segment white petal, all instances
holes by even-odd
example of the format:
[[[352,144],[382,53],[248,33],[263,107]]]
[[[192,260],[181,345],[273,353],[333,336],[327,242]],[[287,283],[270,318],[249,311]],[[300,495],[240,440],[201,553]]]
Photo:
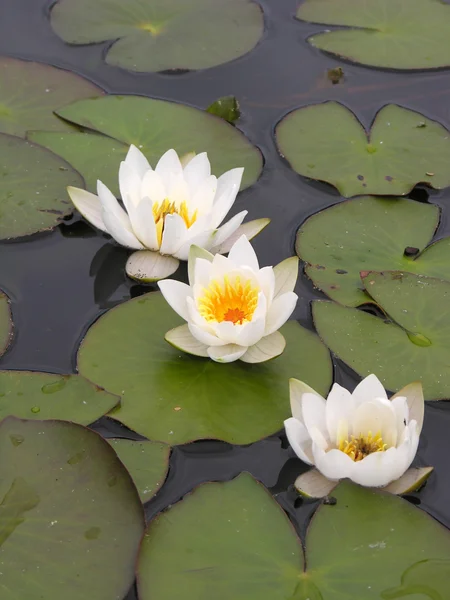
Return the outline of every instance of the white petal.
[[[265,322],[264,318],[259,318],[247,323],[243,324],[240,328],[236,341],[240,345],[250,347],[254,347],[254,345],[260,342],[263,336],[265,326]]]
[[[382,487],[399,478],[406,470],[410,466],[407,463],[407,453],[403,447],[400,452],[398,448],[391,448],[384,452],[376,452],[366,456],[363,460],[356,462],[354,468],[351,479],[356,483],[364,486],[373,487]]]
[[[232,344],[222,346],[213,346],[208,348],[208,353],[211,359],[216,362],[225,363],[233,362],[237,360],[246,352],[247,348]]]
[[[275,297],[293,291],[297,282],[299,261],[298,257],[291,257],[286,259],[274,267],[273,269],[275,277],[275,291],[274,293]]]
[[[151,201],[148,197],[144,198],[135,207],[130,201],[128,208],[132,229],[139,241],[148,249],[157,252],[159,248],[156,229],[156,226],[153,215],[153,206]]]
[[[189,188],[187,184],[184,180],[182,176],[175,176],[172,180],[168,188],[168,197],[171,202],[174,202],[177,207],[181,205],[184,202],[186,202],[190,208],[190,192]]]
[[[197,210],[199,215],[204,215],[210,213],[212,210],[217,188],[217,178],[211,174],[210,176],[201,182],[191,199],[189,207],[193,211]]]
[[[409,411],[406,398],[398,396],[399,397],[391,399],[391,404],[396,416],[397,432],[397,439],[400,439],[404,429],[409,422]]]
[[[219,323],[214,323],[213,325],[216,336],[222,340],[227,344],[237,344],[238,333],[239,329],[243,326],[235,325],[234,323],[227,321]]]
[[[188,322],[189,329],[192,334],[196,339],[210,347],[213,346],[222,346],[226,345],[226,342],[220,339],[216,336],[206,331],[199,326],[194,323]]]
[[[160,176],[155,172],[150,170],[146,172],[142,180],[140,193],[141,197],[147,197],[155,204],[161,204],[165,199],[167,195],[166,188]]]
[[[397,445],[397,425],[395,412],[390,402],[386,401],[386,403],[382,402],[377,399],[372,400],[359,405],[354,413],[350,431],[356,437],[365,436],[370,432],[374,435],[379,433],[383,439],[384,443],[388,444],[389,447]]]
[[[204,357],[208,357],[207,346],[203,344],[193,337],[189,330],[188,325],[184,324],[167,332],[165,336],[166,341],[176,348],[193,355]]]
[[[290,378],[289,382],[291,411],[293,416],[304,423],[302,407],[303,399],[304,394],[309,394],[318,396],[319,401],[325,403],[325,399],[321,396],[313,389],[305,383],[301,381],[294,378]]]
[[[218,229],[215,236],[214,242],[215,246],[219,246],[227,240],[240,226],[245,217],[248,213],[248,211],[242,211],[236,215]]]
[[[126,218],[128,223],[121,218],[116,212],[109,211],[102,207],[102,218],[104,223],[107,228],[109,234],[120,244],[126,247],[137,250],[143,249],[143,246],[136,237],[132,231],[128,216]]]
[[[254,364],[268,361],[282,354],[286,345],[286,341],[282,334],[278,332],[274,332],[273,334],[262,338],[259,342],[249,347],[246,353],[242,356],[241,361]]]
[[[147,283],[154,282],[172,275],[179,268],[179,261],[173,257],[163,256],[157,252],[153,252],[149,250],[139,250],[130,256],[126,264],[126,272],[129,277],[138,281]]]
[[[298,296],[293,292],[288,292],[276,298],[275,299],[269,309],[267,314],[265,335],[268,335],[279,329],[289,318],[292,314],[295,308]]]
[[[330,438],[332,444],[336,444],[339,442],[338,437],[339,431],[342,431],[342,422],[347,423],[347,424],[352,422],[355,409],[355,402],[350,392],[335,382],[327,398],[326,407],[326,418],[327,428]]]
[[[125,228],[131,230],[131,224],[127,213],[126,213],[110,190],[99,180],[97,180],[97,189],[98,197],[102,206],[102,211],[113,214],[120,223],[121,221]]]
[[[210,280],[211,276],[211,261],[201,258],[197,258],[195,264],[193,280],[192,284],[197,285],[202,287],[202,288],[207,286]]]
[[[135,146],[131,145],[126,156],[125,161],[136,173],[142,179],[147,171],[152,169],[147,159],[141,151]]]
[[[337,480],[350,477],[352,479],[352,474],[355,463],[353,461],[349,456],[339,450],[335,449],[326,452],[316,444],[313,443],[312,448],[314,463],[317,469],[328,479],[333,480]]]
[[[94,226],[104,232],[108,232],[108,231],[103,222],[102,215],[102,206],[98,196],[87,191],[86,190],[69,186],[67,189],[69,195],[76,208],[85,219]]]
[[[323,476],[317,469],[312,469],[300,475],[294,482],[294,486],[301,495],[310,498],[321,498],[330,494],[336,486],[336,481],[332,481]]]
[[[190,237],[190,228],[186,234],[187,239],[181,245],[174,254],[178,258],[185,261],[188,260],[189,252],[192,245],[194,245],[208,249],[211,247],[214,236],[214,231],[204,231],[194,237]]]
[[[259,270],[257,277],[262,290],[266,298],[267,302],[267,306],[271,306],[274,297],[275,283],[275,277],[274,272],[272,267],[268,266],[263,268]]]
[[[181,163],[177,154],[174,149],[170,149],[160,158],[155,168],[155,172],[159,175],[166,186],[168,187],[174,177],[183,176],[183,169]]]
[[[191,245],[189,252],[188,263],[188,272],[190,285],[194,285],[196,281],[197,277],[196,273],[197,269],[197,260],[205,261],[209,263],[213,260],[213,255],[203,248],[195,245]],[[202,285],[206,285],[209,279],[210,265],[208,268],[207,274],[203,277],[204,272],[207,267],[206,265],[201,265],[199,273],[199,278],[198,282]]]
[[[406,397],[409,410],[409,419],[417,422],[419,434],[422,429],[424,417],[424,401],[423,390],[421,382],[414,382],[409,384],[394,395],[391,399],[392,400],[400,396]]]
[[[257,235],[270,223],[270,219],[265,218],[255,220],[244,223],[228,238],[223,242],[214,246],[211,251],[215,254],[216,253],[224,254],[228,253],[235,242],[243,235],[245,235],[249,241]]]
[[[191,288],[187,284],[174,280],[167,280],[157,283],[164,297],[173,310],[178,313],[181,317],[187,321],[189,318],[187,304],[187,298],[192,296]]]
[[[160,248],[160,253],[167,255],[173,255],[184,242],[187,232],[187,227],[182,217],[175,213],[173,214],[169,214],[164,217],[164,224],[161,247]]]
[[[137,207],[141,198],[141,180],[139,176],[124,160],[120,165],[119,172],[119,185],[121,197],[127,211],[130,216],[130,205]]]
[[[233,205],[240,187],[244,168],[236,168],[224,173],[217,181],[217,188],[212,215],[212,224],[214,228],[218,227],[224,219]]]
[[[328,441],[329,438],[326,426],[326,401],[315,393],[304,393],[302,397],[302,412],[303,422],[312,438],[312,430],[315,428],[321,432]]]
[[[312,447],[311,439],[305,426],[301,422],[294,418],[288,418],[284,423],[287,438],[296,455],[304,462],[309,465],[313,464]]]
[[[387,399],[387,395],[384,387],[375,375],[371,374],[361,381],[356,387],[352,394],[354,398],[356,406],[364,402],[372,400],[375,398],[383,398]]]
[[[229,253],[229,259],[238,267],[247,267],[256,273],[259,269],[259,263],[255,251],[245,236],[241,236],[234,244]]]
[[[202,181],[208,178],[211,174],[211,167],[206,152],[202,152],[190,160],[186,167],[184,167],[183,174],[185,180],[189,186],[192,195],[196,190]]]

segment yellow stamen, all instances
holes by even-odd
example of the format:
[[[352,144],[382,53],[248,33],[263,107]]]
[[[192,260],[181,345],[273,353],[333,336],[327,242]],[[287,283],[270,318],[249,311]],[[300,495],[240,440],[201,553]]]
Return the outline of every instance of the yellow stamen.
[[[356,437],[352,435],[350,441],[346,439],[341,439],[339,443],[339,449],[350,457],[353,461],[357,462],[369,455],[376,452],[384,452],[387,448],[387,444],[384,443],[379,432],[374,437],[371,431],[365,436],[361,434]]]
[[[259,288],[254,283],[249,280],[242,282],[240,276],[236,276],[231,282],[228,276],[224,276],[223,282],[212,281],[207,288],[204,288],[204,295],[198,299],[198,307],[200,315],[208,321],[222,322],[227,321],[237,324],[242,324],[251,321],[257,306],[258,300]]]
[[[178,205],[174,202],[166,199],[162,202],[153,204],[153,215],[156,226],[158,245],[161,247],[165,216],[171,214],[177,214],[182,217],[188,229],[197,220],[197,210],[190,216],[188,206],[185,200]]]

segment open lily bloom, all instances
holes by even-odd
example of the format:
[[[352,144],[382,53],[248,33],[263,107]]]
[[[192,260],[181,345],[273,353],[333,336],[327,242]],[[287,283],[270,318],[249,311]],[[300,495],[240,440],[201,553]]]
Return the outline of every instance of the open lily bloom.
[[[173,280],[161,281],[159,286],[168,303],[188,323],[166,333],[166,340],[174,346],[184,351],[198,356],[209,357],[217,362],[231,362],[238,359],[250,363],[264,362],[281,354],[285,347],[285,339],[278,330],[288,319],[296,306],[297,296],[293,291],[298,276],[298,258],[294,257],[285,260],[276,267],[265,267],[260,269],[256,255],[247,238],[243,235],[233,245],[227,258],[219,254],[215,256],[196,247],[192,247],[189,259],[189,285]]]
[[[218,178],[211,174],[211,167],[206,153],[198,154],[183,164],[175,151],[171,149],[162,156],[153,170],[143,153],[132,144],[119,170],[119,186],[125,211],[112,193],[101,181],[97,182],[97,196],[79,188],[69,187],[68,192],[73,203],[79,211],[92,225],[109,234],[121,245],[139,251],[130,256],[126,269],[129,276],[142,281],[154,281],[169,276],[178,268],[179,260],[187,260],[190,246],[194,244],[213,252],[227,252],[233,243],[241,234],[240,227],[248,211],[240,212],[224,225],[219,227],[234,203],[241,184],[243,168],[232,169]],[[268,224],[268,218],[245,223],[243,231],[250,239]]]
[[[409,384],[389,400],[383,386],[375,375],[369,375],[355,389],[352,393],[335,383],[326,400],[304,383],[294,379],[290,380],[290,398],[293,417],[284,422],[288,439],[297,456],[307,464],[314,465],[323,476],[332,481],[348,478],[363,486],[382,487],[400,478],[410,466],[416,454],[424,416],[424,401],[421,383]]]

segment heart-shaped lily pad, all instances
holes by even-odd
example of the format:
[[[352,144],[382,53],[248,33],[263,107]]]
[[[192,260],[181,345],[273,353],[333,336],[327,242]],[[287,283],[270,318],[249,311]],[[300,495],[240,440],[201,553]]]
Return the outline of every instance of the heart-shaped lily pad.
[[[160,293],[154,292],[123,303],[102,316],[89,330],[79,349],[78,358],[79,372],[111,392],[122,395],[122,405],[110,415],[148,438],[173,444],[182,444],[196,439],[207,438],[219,439],[236,444],[249,444],[281,430],[284,419],[290,415],[288,387],[288,378],[295,377],[301,379],[322,393],[326,393],[331,383],[332,374],[329,353],[316,335],[291,320],[281,330],[287,341],[286,349],[280,357],[265,363],[250,365],[240,362],[223,364],[185,354],[169,345],[164,338],[166,332],[182,323],[182,319],[171,310]]]
[[[23,137],[28,129],[43,129],[51,131],[67,131],[75,128],[56,116],[53,111],[77,99],[87,98],[100,95],[104,92],[99,88],[76,74],[44,64],[20,60],[8,57],[0,57],[0,132]]]
[[[110,96],[79,101],[57,111],[58,115],[74,124],[96,131],[96,136],[92,133],[65,133],[31,132],[28,137],[67,159],[84,176],[89,190],[95,191],[96,181],[99,177],[114,193],[118,195],[118,170],[130,144],[136,145],[154,166],[163,153],[173,147],[180,156],[193,152],[207,152],[212,165],[212,172],[217,176],[234,167],[245,167],[241,189],[253,184],[261,173],[263,162],[261,153],[240,131],[219,117],[189,106],[166,101],[136,96]]]
[[[356,306],[372,301],[361,284],[360,271],[402,270],[450,280],[450,238],[445,238],[424,249],[431,240],[439,221],[439,210],[436,206],[398,198],[380,198],[366,197],[340,203],[310,217],[301,227],[297,235],[296,250],[300,258],[306,262],[306,273],[317,287],[324,291],[329,297],[347,306]]]
[[[213,591],[214,598],[240,600],[333,600],[353,598],[372,600],[397,597],[384,595],[385,591],[399,587],[402,574],[421,561],[425,564],[416,577],[421,586],[419,591],[437,599],[433,591],[444,589],[443,584],[448,581],[448,570],[436,568],[436,562],[450,566],[450,533],[423,512],[400,498],[343,482],[332,492],[337,502],[331,505],[322,504],[314,516],[306,537],[306,554],[288,518],[268,492],[248,474],[243,474],[231,482],[203,484],[167,511],[157,516],[150,524],[143,540],[138,565],[138,586],[140,600],[169,600],[181,596],[187,600],[210,600]]]
[[[384,107],[377,113],[369,134],[351,111],[337,102],[326,102],[294,110],[281,120],[276,129],[276,138],[279,149],[295,171],[306,177],[332,183],[345,198],[363,194],[384,195],[405,195],[418,183],[426,183],[437,190],[450,185],[450,132],[440,124],[418,113],[392,104]]]
[[[450,282],[403,272],[369,273],[363,280],[366,289],[373,299],[387,314],[386,320],[354,308],[345,308],[329,301],[314,301],[313,306],[313,318],[319,335],[334,353],[360,375],[365,376],[374,372],[388,390],[395,391],[414,381],[422,380],[425,400],[450,399],[450,313],[447,308],[450,300]]]
[[[252,50],[262,36],[264,28],[263,14],[258,4],[250,0],[188,0],[128,0],[125,4],[119,0],[96,0],[95,4],[89,0],[58,0],[51,12],[51,24],[56,33],[65,41],[71,44],[86,44],[111,40],[116,40],[105,57],[108,64],[139,72],[154,72],[175,69],[202,69],[212,67],[235,59]]]
[[[5,293],[0,290],[0,356],[4,354],[11,342],[13,335],[13,327],[12,318],[9,299]]]
[[[79,425],[61,421],[23,421],[10,417],[0,422],[0,518],[1,594],[2,600],[61,600],[83,600],[87,598],[106,600],[124,597],[134,579],[134,566],[141,536],[144,528],[142,509],[137,492],[127,472],[110,447],[99,435]]]
[[[58,225],[62,218],[72,212],[72,206],[67,197],[66,187],[70,185],[83,188],[83,179],[62,158],[35,144],[17,137],[0,133],[0,164],[2,164],[0,198],[0,239],[5,239],[23,236],[50,229]]]
[[[130,474],[139,493],[142,502],[144,503],[150,500],[158,491],[164,482],[168,472],[169,466],[170,447],[168,445],[149,441],[137,441],[126,439],[107,439]]]
[[[78,375],[62,375],[47,373],[20,371],[0,371],[0,419],[10,415],[20,418],[29,419],[62,419],[85,425],[89,425],[108,412],[119,403],[119,398],[107,392]]]
[[[328,31],[311,36],[308,40],[314,47],[352,61],[372,66],[396,69],[426,69],[450,66],[450,6],[439,0],[355,0],[307,0],[300,5],[297,14],[297,19],[328,25],[344,26],[348,29]]]

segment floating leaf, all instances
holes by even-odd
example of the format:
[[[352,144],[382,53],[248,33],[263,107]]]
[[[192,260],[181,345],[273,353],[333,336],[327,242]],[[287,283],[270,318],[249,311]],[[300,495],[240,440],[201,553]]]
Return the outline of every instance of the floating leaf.
[[[62,218],[72,212],[72,206],[67,198],[66,187],[71,185],[83,188],[83,179],[64,160],[45,149],[22,139],[4,134],[0,134],[0,163],[2,167],[2,183],[0,191],[0,239],[5,239],[23,236],[52,228],[58,225]]]
[[[0,57],[0,132],[23,137],[28,129],[43,129],[51,131],[69,131],[75,128],[56,116],[52,111],[78,99],[102,95],[103,91],[93,84],[81,77],[71,72],[56,68],[49,65],[6,57]]]
[[[11,342],[13,335],[13,327],[12,318],[9,299],[5,293],[0,291],[0,356],[4,354],[9,346]]]
[[[345,308],[332,302],[324,301],[313,301],[313,316],[317,331],[322,339],[334,353],[360,375],[364,376],[374,373],[388,390],[396,391],[413,381],[419,380],[423,383],[425,400],[450,399],[450,313],[447,308],[450,297],[450,283],[437,279],[399,272],[370,273],[362,279],[373,300],[388,314],[387,320],[353,308]]]
[[[181,324],[182,320],[169,307],[160,293],[150,293],[119,305],[104,315],[91,327],[81,345],[78,355],[78,371],[111,392],[122,395],[122,406],[110,415],[149,439],[163,441],[173,445],[203,438],[219,439],[236,444],[248,444],[278,431],[289,414],[288,379],[294,377],[304,380],[321,393],[326,393],[331,383],[331,364],[328,352],[315,335],[295,322],[289,322],[281,329],[287,341],[286,350],[281,356],[269,362],[256,365],[248,365],[241,362],[219,364],[207,359],[197,358],[176,350],[163,339],[166,332]]]
[[[125,439],[108,439],[108,441],[115,451],[122,462],[129,472],[139,493],[142,503],[149,501],[156,494],[166,478],[169,466],[170,447],[164,444],[148,441],[136,441]]]
[[[86,44],[116,39],[105,57],[108,64],[140,72],[154,72],[173,69],[202,69],[212,67],[235,59],[252,50],[262,36],[264,28],[263,14],[258,4],[247,0],[191,0],[187,2],[183,0],[129,0],[125,4],[119,0],[97,0],[94,4],[88,0],[59,0],[51,10],[51,24],[57,35],[70,44]]]
[[[302,3],[297,12],[297,19],[327,25],[337,25],[348,27],[343,30],[334,30],[312,35],[308,40],[312,46],[346,59],[363,64],[394,69],[426,69],[450,66],[450,9],[447,4],[439,0],[366,0],[362,3],[358,0],[307,0]]]
[[[60,600],[80,600],[87,598],[106,600],[124,597],[133,581],[136,556],[144,525],[141,504],[137,493],[126,470],[107,443],[96,433],[73,423],[58,421],[23,421],[10,417],[0,422],[0,542],[2,567],[1,584],[1,600]]]
[[[97,133],[72,133],[60,134],[45,132],[30,132],[29,138],[62,156],[82,174],[89,190],[96,192],[96,179],[100,179],[118,196],[118,171],[120,162],[125,156],[130,144],[135,144],[146,156],[153,166],[169,148],[174,148],[180,156],[193,152],[207,152],[212,165],[212,172],[217,176],[234,167],[245,167],[241,189],[254,183],[261,173],[263,163],[261,154],[240,131],[223,120],[202,110],[176,103],[137,96],[119,96],[109,95],[102,98],[83,100],[57,111],[58,115],[77,125],[87,128]]]
[[[94,385],[79,375],[60,375],[56,374],[22,371],[0,371],[0,419],[10,415],[20,418],[31,419],[62,419],[85,425],[89,425],[108,412],[118,404],[119,398]]]
[[[306,554],[288,518],[267,491],[248,474],[243,474],[231,482],[203,484],[167,511],[159,514],[150,524],[144,537],[138,563],[138,586],[140,600],[171,600],[181,595],[186,600],[210,600],[212,588],[215,598],[241,600],[311,600],[355,598],[379,600],[384,590],[397,587],[403,574],[419,561],[429,561],[429,569],[425,564],[416,580],[431,598],[439,598],[432,593],[448,582],[448,570],[436,568],[435,562],[450,564],[450,535],[442,526],[420,510],[394,495],[358,487],[348,482],[341,483],[333,492],[336,502],[333,506],[324,504],[316,511],[306,537]]]
[[[377,114],[368,134],[354,114],[341,104],[334,102],[326,102],[294,110],[281,120],[276,129],[277,144],[282,155],[286,157],[293,169],[303,176],[332,183],[345,198],[363,194],[384,195],[405,195],[418,183],[426,183],[437,190],[450,185],[450,132],[440,124],[425,117],[419,113],[392,104],[383,107]]]
[[[227,96],[220,98],[214,102],[207,108],[207,112],[215,115],[231,123],[233,123],[239,119],[241,113],[237,99],[233,96]]]
[[[361,271],[403,270],[450,280],[450,238],[445,238],[423,250],[431,240],[439,222],[439,210],[436,206],[398,198],[389,199],[366,197],[340,203],[310,217],[301,227],[297,235],[296,250],[299,257],[307,263],[305,271],[316,287],[322,290],[331,298],[344,305],[356,306],[372,301],[363,288],[360,276]]]

